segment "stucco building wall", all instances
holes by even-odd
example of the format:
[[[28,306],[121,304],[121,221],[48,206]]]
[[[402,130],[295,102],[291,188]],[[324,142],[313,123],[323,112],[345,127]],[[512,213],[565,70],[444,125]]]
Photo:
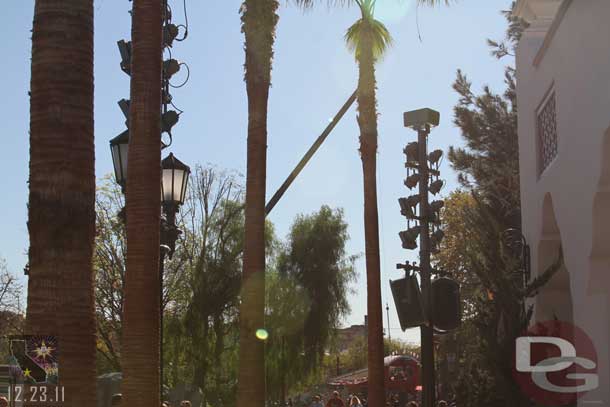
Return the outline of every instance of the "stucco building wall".
[[[574,322],[592,337],[598,353],[600,380],[599,389],[587,395],[579,405],[592,405],[588,401],[602,401],[604,406],[610,405],[609,343],[610,339],[610,304],[608,296],[610,289],[610,0],[520,0],[515,12],[532,24],[517,46],[517,87],[523,233],[531,247],[532,276],[540,273],[557,258],[560,245],[563,250],[565,266],[542,291],[535,301],[535,319],[541,321],[555,317]],[[538,117],[547,100],[554,95],[558,154],[542,172],[541,168]]]

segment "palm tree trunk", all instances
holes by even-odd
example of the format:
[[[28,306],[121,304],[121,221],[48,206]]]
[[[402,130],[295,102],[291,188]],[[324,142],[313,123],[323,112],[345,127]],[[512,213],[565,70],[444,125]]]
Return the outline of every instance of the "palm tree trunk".
[[[29,276],[26,333],[34,335],[57,335],[60,349],[59,362],[61,385],[65,386],[65,406],[88,406],[96,404],[95,327],[92,260],[95,229],[95,198],[93,92],[93,0],[37,0],[35,4],[32,40],[29,202],[28,206],[29,256]]]
[[[365,254],[367,277],[368,346],[368,398],[370,407],[381,407],[385,405],[383,331],[380,274],[378,215],[376,185],[377,124],[374,63],[370,40],[363,38],[363,51],[359,61],[358,108],[358,122],[360,129],[360,151],[363,169],[364,205],[365,245]]]
[[[162,34],[162,0],[134,0],[133,4],[130,130],[128,174],[126,193],[127,228],[127,259],[126,263],[122,353],[123,381],[122,387],[123,405],[134,407],[150,407],[160,405],[159,339],[160,333],[159,314],[160,310],[159,285],[160,237],[160,152],[161,148],[160,129]]]
[[[246,181],[245,234],[240,313],[240,345],[237,402],[238,407],[263,407],[265,403],[265,375],[264,342],[256,338],[256,330],[264,327],[265,271],[265,241],[264,237],[265,215],[267,124],[267,113],[275,30],[278,19],[276,12],[278,5],[277,0],[245,0],[242,6],[242,30],[245,36],[245,76],[248,98],[247,177]]]

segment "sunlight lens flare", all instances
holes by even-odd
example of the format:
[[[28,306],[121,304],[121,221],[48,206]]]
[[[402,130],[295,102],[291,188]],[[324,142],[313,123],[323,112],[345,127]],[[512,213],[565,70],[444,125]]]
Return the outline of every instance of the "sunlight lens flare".
[[[395,23],[400,21],[412,10],[414,10],[415,0],[398,0],[394,1],[388,0],[382,0],[376,2],[375,9],[375,18],[385,24]]]
[[[258,329],[255,334],[258,340],[266,341],[267,340],[269,336],[268,332],[264,329]]]

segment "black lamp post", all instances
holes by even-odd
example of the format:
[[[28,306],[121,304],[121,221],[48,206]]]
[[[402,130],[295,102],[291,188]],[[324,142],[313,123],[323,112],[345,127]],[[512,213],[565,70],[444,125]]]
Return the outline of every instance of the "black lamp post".
[[[179,160],[171,152],[162,162],[161,202],[165,218],[166,225],[169,229],[164,231],[162,227],[162,243],[166,244],[170,249],[170,259],[173,254],[177,237],[171,229],[176,229],[175,224],[175,216],[180,206],[184,203],[190,171],[190,168]]]
[[[126,184],[127,170],[128,147],[129,139],[129,131],[125,129],[125,131],[110,141],[110,145],[116,182],[120,185],[123,193],[124,193]]]
[[[175,218],[180,206],[184,203],[190,171],[190,168],[179,160],[171,152],[162,162],[161,195],[161,203],[163,210],[164,217],[161,218],[161,234],[160,238],[161,242],[160,261],[160,280],[159,294],[161,311],[159,316],[160,320],[160,365],[161,395],[163,392],[163,331],[163,291],[164,261],[166,253],[171,260],[174,253],[176,242],[181,232],[176,225]]]
[[[164,261],[167,254],[171,260],[174,253],[176,242],[181,233],[176,224],[176,215],[180,207],[184,203],[190,172],[190,168],[170,153],[161,163],[162,168],[160,205],[163,211],[160,226],[160,238],[159,291],[160,311],[159,315],[160,329],[160,369],[161,387],[163,384],[163,291]],[[121,187],[124,194],[127,177],[127,167],[129,132],[125,131],[110,141],[111,150],[116,181]],[[125,207],[118,214],[125,223]]]

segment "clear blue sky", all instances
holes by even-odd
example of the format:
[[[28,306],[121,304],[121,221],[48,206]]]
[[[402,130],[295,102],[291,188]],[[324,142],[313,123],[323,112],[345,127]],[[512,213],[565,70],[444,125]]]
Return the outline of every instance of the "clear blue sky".
[[[451,87],[458,67],[468,74],[478,91],[485,83],[497,90],[503,90],[503,66],[511,61],[497,61],[489,55],[486,38],[503,39],[506,23],[499,11],[510,6],[510,0],[463,0],[449,7],[420,8],[418,14],[422,42],[418,38],[414,0],[378,0],[377,17],[386,23],[395,41],[387,56],[378,66],[379,132],[378,177],[382,267],[383,303],[390,302],[392,336],[419,342],[418,330],[401,333],[387,281],[401,276],[394,268],[396,262],[415,259],[416,253],[402,250],[398,234],[405,222],[398,209],[397,197],[409,195],[402,182],[405,175],[402,147],[417,136],[402,126],[402,112],[421,107],[431,107],[441,112],[441,124],[431,135],[430,148],[444,148],[462,143],[459,129],[452,124],[452,110],[458,98]],[[344,31],[359,17],[354,8],[327,8],[325,0],[317,9],[305,12],[282,0],[278,28],[269,112],[268,167],[267,191],[271,195],[357,85],[357,67],[343,40]],[[192,77],[186,86],[173,92],[175,104],[185,111],[174,131],[174,143],[170,150],[187,164],[208,163],[245,173],[247,116],[245,86],[243,82],[243,37],[240,31],[239,0],[199,1],[187,0],[190,28],[188,40],[174,46],[173,57],[189,63]],[[10,270],[22,276],[28,242],[26,223],[29,110],[28,98],[33,0],[8,1],[4,7],[2,76],[4,80],[3,115],[3,197],[0,203],[0,223],[2,230],[0,257],[6,257]],[[315,211],[323,204],[344,208],[351,237],[348,249],[353,254],[364,252],[362,179],[358,148],[358,131],[353,107],[270,215],[280,237],[285,236],[295,215]],[[124,130],[124,119],[116,101],[129,96],[129,79],[120,69],[116,40],[130,37],[129,2],[125,0],[95,0],[95,115],[96,169],[98,178],[113,171],[107,141]],[[357,264],[359,279],[351,302],[352,312],[344,324],[362,323],[366,308],[364,262],[362,258]],[[448,182],[444,194],[456,187],[455,175],[446,163],[441,167]],[[176,21],[183,22],[182,0],[170,0]]]

